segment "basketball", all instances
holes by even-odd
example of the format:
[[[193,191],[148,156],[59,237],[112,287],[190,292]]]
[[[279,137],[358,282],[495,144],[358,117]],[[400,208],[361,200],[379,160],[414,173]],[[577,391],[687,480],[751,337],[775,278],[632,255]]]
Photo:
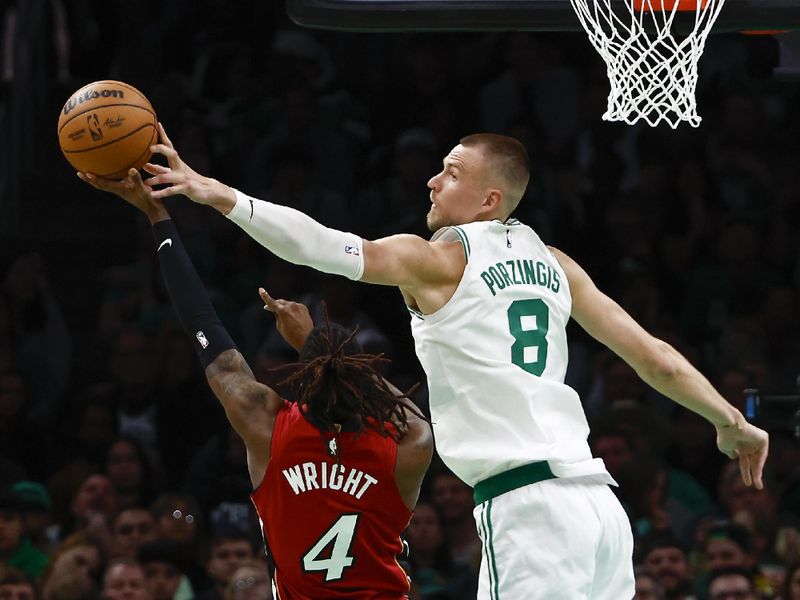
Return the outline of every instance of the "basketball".
[[[151,157],[150,146],[157,141],[157,119],[152,106],[144,94],[129,84],[112,80],[92,82],[73,93],[64,105],[58,120],[58,136],[60,148],[68,161],[78,171],[92,173],[99,177],[116,180],[124,178],[130,168],[140,169]]]

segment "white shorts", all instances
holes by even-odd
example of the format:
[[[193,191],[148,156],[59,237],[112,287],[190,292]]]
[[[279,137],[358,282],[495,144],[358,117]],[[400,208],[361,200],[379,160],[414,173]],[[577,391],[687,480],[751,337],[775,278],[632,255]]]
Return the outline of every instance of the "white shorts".
[[[627,515],[608,485],[591,476],[566,479],[550,479],[515,489],[476,506],[474,514],[483,546],[478,595],[478,600],[630,600],[634,595],[634,581],[632,560],[633,538]]]

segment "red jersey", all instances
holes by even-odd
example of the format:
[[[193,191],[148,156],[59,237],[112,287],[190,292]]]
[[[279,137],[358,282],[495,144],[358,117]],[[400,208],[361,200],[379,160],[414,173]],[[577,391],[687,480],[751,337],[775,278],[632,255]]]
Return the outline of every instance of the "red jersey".
[[[280,600],[314,600],[347,598],[353,600],[399,600],[405,598],[410,586],[406,575],[395,559],[404,547],[400,538],[412,515],[401,498],[394,476],[398,443],[370,429],[359,434],[341,432],[335,440],[332,435],[326,445],[319,430],[304,417],[296,404],[286,402],[276,417],[271,444],[271,457],[264,479],[251,496],[275,565],[275,582]]]

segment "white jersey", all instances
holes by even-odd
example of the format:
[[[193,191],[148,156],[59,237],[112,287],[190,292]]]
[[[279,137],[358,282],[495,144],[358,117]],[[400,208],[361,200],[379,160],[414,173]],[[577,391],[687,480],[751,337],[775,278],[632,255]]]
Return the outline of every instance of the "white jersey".
[[[467,260],[465,271],[453,297],[434,314],[424,315],[412,309],[411,326],[417,354],[428,378],[431,414],[437,450],[446,465],[460,478],[471,485],[511,468],[536,461],[547,460],[553,473],[560,478],[600,474],[613,484],[600,459],[592,459],[587,440],[589,428],[577,393],[563,382],[569,357],[565,329],[571,313],[571,295],[566,275],[555,257],[531,228],[514,219],[507,221],[476,222],[452,228],[461,240]]]

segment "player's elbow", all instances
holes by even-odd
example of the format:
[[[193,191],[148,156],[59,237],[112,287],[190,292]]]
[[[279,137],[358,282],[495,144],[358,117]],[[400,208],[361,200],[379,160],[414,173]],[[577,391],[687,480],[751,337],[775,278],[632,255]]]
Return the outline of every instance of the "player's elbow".
[[[645,369],[651,380],[662,382],[672,381],[678,378],[682,370],[680,356],[674,348],[669,344],[661,340],[655,339],[648,351],[646,360]]]

